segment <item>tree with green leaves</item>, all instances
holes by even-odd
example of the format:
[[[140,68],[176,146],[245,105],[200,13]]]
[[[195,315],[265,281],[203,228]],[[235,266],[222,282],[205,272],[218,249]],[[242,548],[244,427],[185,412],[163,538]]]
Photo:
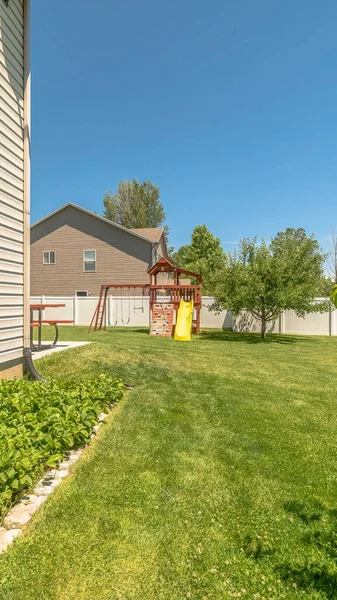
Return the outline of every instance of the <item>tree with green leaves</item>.
[[[330,299],[332,304],[337,308],[337,284],[335,284],[330,291]]]
[[[140,183],[135,178],[130,181],[122,181],[118,183],[116,195],[109,191],[107,191],[103,199],[104,209],[104,216],[108,219],[113,221],[129,229],[136,228],[158,227],[164,224],[166,217],[164,208],[160,200],[160,192],[159,188],[149,180]]]
[[[191,238],[191,243],[182,247],[173,255],[173,259],[176,265],[196,273],[200,273],[203,277],[203,293],[206,295],[211,295],[213,289],[214,281],[219,273],[224,269],[226,262],[226,256],[221,246],[220,239],[214,236],[208,229],[206,225],[199,225],[194,228]]]
[[[279,317],[282,311],[291,309],[295,311],[298,316],[303,316],[307,313],[324,311],[328,308],[329,302],[314,303],[315,298],[322,293],[324,279],[323,266],[327,256],[321,251],[318,243],[311,234],[309,237],[303,229],[288,229],[284,232],[280,232],[273,238],[269,244],[263,239],[260,243],[256,237],[252,239],[246,238],[241,241],[238,250],[228,254],[226,267],[216,283],[214,294],[216,300],[213,309],[218,310],[225,308],[237,316],[243,311],[247,311],[261,323],[261,337],[265,338],[268,323]]]
[[[328,250],[327,265],[329,269],[332,282],[337,285],[337,236],[334,230],[333,230],[329,240]]]

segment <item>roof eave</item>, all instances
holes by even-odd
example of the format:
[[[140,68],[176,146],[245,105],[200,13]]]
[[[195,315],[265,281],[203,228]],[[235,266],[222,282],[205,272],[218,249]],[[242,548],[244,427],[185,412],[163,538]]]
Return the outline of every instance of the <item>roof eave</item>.
[[[128,233],[153,245],[154,242],[148,238],[112,221],[106,218],[80,206],[70,202],[64,205],[50,214],[31,225],[31,229],[32,229],[52,217],[66,209],[66,208],[71,207],[81,211],[102,221],[108,224]]]

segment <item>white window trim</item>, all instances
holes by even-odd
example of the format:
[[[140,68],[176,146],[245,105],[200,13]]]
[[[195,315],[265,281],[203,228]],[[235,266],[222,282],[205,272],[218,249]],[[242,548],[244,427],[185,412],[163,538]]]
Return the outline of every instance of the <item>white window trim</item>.
[[[75,296],[78,297],[89,297],[89,292],[86,290],[75,290]],[[78,296],[78,293],[84,293],[87,295],[85,296]]]
[[[85,249],[87,250],[83,250],[83,272],[87,274],[94,273],[97,271],[97,251],[94,249]],[[88,262],[95,262],[95,269],[91,271],[86,271],[85,268],[85,263]],[[92,260],[85,259],[85,252],[94,252],[95,254],[95,258],[96,259]]]
[[[46,265],[55,265],[57,261],[56,260],[56,251],[43,251],[43,264]],[[54,253],[55,257],[55,262],[51,263],[50,260],[50,254],[53,253]],[[45,254],[49,253],[49,262],[45,262]]]

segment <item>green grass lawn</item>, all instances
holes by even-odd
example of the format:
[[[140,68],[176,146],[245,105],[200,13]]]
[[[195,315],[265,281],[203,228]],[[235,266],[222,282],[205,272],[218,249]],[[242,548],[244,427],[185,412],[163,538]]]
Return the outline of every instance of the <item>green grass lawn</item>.
[[[205,332],[186,344],[163,338],[150,338],[143,329],[113,329],[88,335],[84,328],[61,328],[61,339],[88,340],[96,343],[40,360],[39,369],[43,375],[62,379],[91,377],[102,372],[121,377],[136,389],[128,393],[69,477],[34,517],[26,533],[0,559],[0,600],[205,600],[239,598],[256,599],[337,599],[337,478],[336,465],[337,339],[329,338],[274,336],[263,343],[258,336],[223,332]]]

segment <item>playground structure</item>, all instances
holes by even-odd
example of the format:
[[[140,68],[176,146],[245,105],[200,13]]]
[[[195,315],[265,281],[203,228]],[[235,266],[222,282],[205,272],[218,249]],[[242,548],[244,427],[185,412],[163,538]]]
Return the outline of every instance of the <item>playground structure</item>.
[[[195,317],[191,319],[191,332],[198,334],[200,330],[200,315],[202,300],[202,276],[198,274],[176,266],[166,258],[160,258],[149,271],[150,283],[110,283],[102,285],[98,302],[89,327],[89,333],[92,329],[96,331],[106,327],[106,320],[107,302],[109,290],[119,291],[123,294],[125,290],[130,294],[131,290],[139,294],[141,298],[149,295],[151,317],[150,322],[150,334],[160,336],[172,336],[174,327],[174,314],[177,320],[179,307],[182,300],[191,303]],[[197,281],[194,285],[181,278],[182,274]],[[122,314],[122,321],[125,326],[130,322],[130,315],[124,319]]]

